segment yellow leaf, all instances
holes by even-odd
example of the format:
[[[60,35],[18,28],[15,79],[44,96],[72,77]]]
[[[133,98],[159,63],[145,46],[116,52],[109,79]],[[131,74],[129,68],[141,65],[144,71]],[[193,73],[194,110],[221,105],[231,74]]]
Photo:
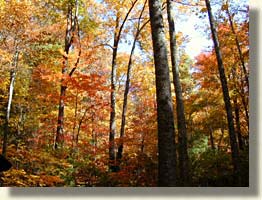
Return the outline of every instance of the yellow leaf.
[[[203,8],[199,11],[202,13],[207,12],[207,8]]]

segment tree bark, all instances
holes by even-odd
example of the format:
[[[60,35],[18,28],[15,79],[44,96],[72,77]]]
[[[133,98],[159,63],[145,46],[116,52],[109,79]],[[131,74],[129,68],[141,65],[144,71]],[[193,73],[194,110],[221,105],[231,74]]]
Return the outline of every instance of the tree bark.
[[[176,56],[177,47],[176,46],[175,23],[173,9],[174,11],[173,5],[173,1],[169,0],[167,2],[167,11],[169,27],[170,44],[171,58],[172,65],[173,81],[176,97],[176,106],[177,116],[178,138],[178,155],[179,161],[178,165],[179,171],[179,178],[180,186],[187,186],[191,183],[190,182],[189,161],[187,149],[187,132],[185,115],[183,97],[182,92],[182,88],[179,75],[179,66],[177,65]]]
[[[5,156],[6,156],[7,148],[8,139],[9,131],[9,124],[11,109],[12,102],[14,90],[14,85],[16,77],[16,71],[18,64],[18,60],[19,54],[18,50],[16,50],[14,55],[12,64],[11,65],[10,77],[9,92],[6,115],[4,127],[4,135],[3,140],[2,155]]]
[[[215,25],[212,13],[210,2],[209,0],[205,0],[208,13],[211,31],[217,59],[219,73],[220,75],[220,79],[222,87],[223,95],[227,117],[228,127],[230,139],[232,162],[234,169],[235,176],[237,180],[237,185],[241,184],[240,176],[239,175],[240,171],[240,167],[239,152],[236,137],[234,126],[233,114],[232,113],[232,108],[229,94],[227,81],[221,53],[218,39],[217,32],[215,28]]]
[[[167,49],[165,40],[164,25],[162,12],[161,8],[162,8],[160,0],[149,0],[149,10],[150,14],[151,30],[153,43],[153,47],[155,68],[156,85],[157,107],[158,134],[158,186],[176,186],[176,158],[175,147],[174,126],[173,105],[171,95],[171,89],[170,82],[168,61],[167,54]]]

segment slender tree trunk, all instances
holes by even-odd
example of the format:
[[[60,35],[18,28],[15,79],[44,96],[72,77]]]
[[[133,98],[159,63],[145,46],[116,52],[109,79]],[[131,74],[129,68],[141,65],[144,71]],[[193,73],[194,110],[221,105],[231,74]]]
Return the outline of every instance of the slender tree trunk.
[[[225,132],[223,127],[219,130],[221,130],[221,135],[219,139],[218,143],[219,144],[217,145],[219,150],[221,148],[221,144],[224,137],[224,132]]]
[[[211,126],[209,126],[209,131],[210,139],[211,147],[214,151],[215,147],[213,134],[213,130]]]
[[[74,41],[75,35],[74,33],[77,29],[77,33],[79,41],[79,45],[81,44],[80,42],[79,29],[77,16],[78,14],[78,0],[74,0],[76,1],[73,3],[69,2],[68,6],[67,19],[67,23],[65,39],[65,45],[64,49],[65,55],[63,55],[62,75],[66,75],[67,74],[71,77],[76,69],[80,59],[81,51],[81,45],[79,52],[77,60],[74,66],[70,72],[69,74],[68,70],[69,72],[69,68],[68,59],[69,51]],[[63,147],[64,139],[64,115],[65,101],[67,85],[63,82],[65,82],[64,78],[62,78],[61,83],[60,93],[59,106],[58,113],[57,128],[54,147],[56,149],[61,148]]]
[[[111,101],[110,124],[109,144],[109,166],[110,170],[113,170],[114,169],[115,161],[115,142],[116,126],[115,117],[116,113],[115,109],[116,103],[116,96],[115,92],[116,86],[116,61],[118,46],[118,35],[117,31],[119,26],[119,18],[117,15],[116,22],[114,37],[114,41],[112,58],[112,62],[111,79]]]
[[[176,186],[176,158],[175,147],[174,126],[173,103],[172,104],[171,90],[167,52],[164,29],[164,24],[163,20],[161,0],[149,0],[149,9],[150,15],[151,29],[153,44],[156,83],[157,109],[158,133],[158,182],[159,186]]]
[[[140,149],[142,156],[144,154],[145,142],[144,144],[145,140],[145,136],[144,132],[142,132],[141,137],[141,145]]]
[[[77,124],[77,120],[78,106],[78,91],[77,89],[75,100],[75,106],[74,110],[75,108],[74,119],[74,123],[72,131],[72,141],[71,146],[72,150],[74,149],[75,137],[75,132]]]
[[[239,177],[240,169],[239,152],[234,127],[234,123],[232,111],[232,107],[231,105],[226,76],[221,53],[217,34],[212,13],[211,6],[209,0],[205,0],[208,13],[211,30],[217,59],[218,65],[223,94],[226,112],[227,114],[228,128],[229,132],[231,149],[232,155],[232,161],[236,178],[237,180],[238,178],[237,185],[241,184],[240,175]]]
[[[66,91],[67,86],[61,86],[60,93],[59,107],[58,116],[58,122],[56,134],[55,145],[55,149],[56,149],[63,146],[64,136],[63,132],[64,128],[64,114],[65,100],[64,102]]]
[[[237,100],[237,98],[234,98],[234,103],[235,115],[235,119],[236,129],[238,141],[239,149],[242,150],[244,149],[243,143],[243,139],[241,133],[240,117],[239,114],[239,106]]]
[[[96,160],[96,156],[97,140],[97,135],[96,131],[94,127],[96,126],[94,125],[95,119],[95,112],[92,111],[91,120],[91,124],[92,122],[91,127],[92,140],[93,152],[93,157],[94,161]]]
[[[138,20],[137,30],[134,38],[132,46],[128,64],[127,69],[127,76],[125,85],[124,98],[122,112],[121,128],[120,133],[120,143],[118,147],[117,158],[119,164],[122,157],[123,149],[124,145],[123,141],[125,133],[126,115],[127,110],[128,96],[130,84],[130,80],[132,64],[132,60],[135,49],[136,43],[139,35],[144,26],[148,23],[147,22],[141,27],[140,27],[142,15],[144,11],[147,1],[148,0],[146,0],[144,4]]]
[[[58,120],[56,136],[55,141],[55,149],[56,149],[63,146],[64,134],[63,135],[64,129],[64,115],[65,99],[67,86],[65,84],[63,79],[63,77],[61,81],[60,96],[59,105],[58,116]],[[67,73],[68,69],[68,58],[69,50],[71,46],[71,42],[72,20],[72,9],[73,9],[71,5],[68,5],[67,22],[66,34],[65,39],[65,44],[64,51],[66,55],[63,55],[63,62],[62,71],[62,75],[64,75]]]
[[[225,8],[228,17],[231,29],[232,32],[235,38],[235,41],[238,52],[239,58],[239,60],[241,64],[243,73],[244,73],[244,82],[241,78],[242,86],[241,92],[242,92],[241,96],[243,96],[243,97],[242,101],[244,106],[246,118],[248,128],[249,126],[249,116],[247,103],[248,104],[246,100],[245,99],[245,89],[247,86],[247,92],[249,92],[249,77],[245,64],[244,58],[240,45],[239,39],[234,27],[233,18],[230,13],[229,8],[228,0],[227,0],[226,5],[226,10]],[[246,83],[246,84],[244,83],[245,81]]]
[[[173,9],[174,11],[173,5],[173,1],[169,0],[167,2],[167,11],[169,27],[170,44],[171,58],[172,65],[173,81],[176,97],[176,107],[177,115],[178,137],[178,143],[179,173],[180,177],[179,178],[181,187],[182,186],[189,186],[190,182],[189,161],[187,149],[187,132],[185,115],[183,97],[182,92],[182,88],[179,75],[179,68],[176,61],[176,50],[177,52],[176,42],[175,23]]]
[[[228,6],[229,6],[228,4],[228,0],[227,0],[226,5],[226,13],[227,13],[230,24],[231,30],[235,38],[235,41],[237,48],[239,56],[239,59],[241,63],[242,69],[244,73],[245,80],[247,85],[248,91],[249,89],[249,81],[247,69],[246,70],[244,58],[240,45],[240,44],[237,33],[236,32],[234,27],[233,20],[230,13]]]
[[[248,98],[247,100],[245,94],[244,90],[244,86],[242,84],[241,89],[240,95],[241,99],[244,109],[245,116],[247,125],[248,128],[249,126],[249,115],[248,102]]]
[[[7,107],[5,122],[4,127],[4,135],[3,140],[2,155],[5,156],[6,156],[7,147],[9,131],[9,124],[11,108],[12,101],[13,97],[14,89],[14,85],[16,77],[16,71],[18,64],[19,51],[18,53],[17,49],[14,55],[13,61],[11,65],[10,77],[9,92]]]
[[[120,39],[121,34],[126,21],[128,17],[135,5],[138,0],[135,0],[132,4],[125,17],[120,27],[120,18],[119,13],[117,13],[116,20],[114,36],[113,50],[112,57],[111,79],[111,90],[110,101],[111,99],[110,105],[111,109],[110,114],[109,130],[110,128],[109,135],[109,170],[112,171],[118,171],[118,167],[116,162],[115,149],[115,145],[116,125],[116,109],[115,111],[116,103],[116,75],[117,67],[116,63],[117,59],[118,47]]]
[[[206,125],[209,131],[209,134],[211,147],[214,151],[215,148],[214,140],[213,133],[213,129],[211,125],[207,122]],[[208,118],[208,112],[206,109],[205,114],[206,112],[206,118]],[[206,106],[208,106],[208,102],[206,102]]]
[[[238,142],[238,146],[240,150],[243,150],[243,139],[241,133],[240,116],[239,112],[240,108],[238,102],[238,97],[239,96],[235,95],[233,97],[234,108],[235,120],[235,128]],[[232,70],[232,74],[234,82],[234,87],[237,88],[238,86],[237,81],[238,83],[238,80],[236,72],[236,67],[233,67]],[[240,92],[241,97],[243,94],[244,96],[244,94]]]
[[[89,109],[90,108],[86,108],[83,115],[80,120],[78,126],[77,133],[75,138],[75,142],[76,146],[78,145],[80,132],[81,130],[81,126],[86,116],[87,112]]]

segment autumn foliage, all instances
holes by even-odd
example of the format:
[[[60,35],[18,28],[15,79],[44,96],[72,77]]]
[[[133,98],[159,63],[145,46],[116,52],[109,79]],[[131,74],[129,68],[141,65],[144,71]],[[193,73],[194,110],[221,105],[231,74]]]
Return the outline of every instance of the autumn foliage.
[[[83,186],[91,187],[96,186],[115,187],[113,186],[152,187],[158,186],[159,157],[158,150],[157,108],[154,63],[147,0],[127,1],[105,0],[101,1],[71,0],[62,1],[44,0],[12,0],[8,1],[0,0],[0,147],[5,141],[7,145],[5,157],[12,163],[11,169],[0,174],[0,186],[13,187],[17,186],[26,187]],[[230,154],[229,133],[215,53],[213,46],[201,53],[195,58],[191,58],[185,49],[186,42],[182,32],[176,34],[178,57],[177,64],[179,68],[187,132],[187,146],[191,181],[188,186],[236,186]],[[228,83],[241,162],[242,186],[248,186],[249,109],[249,86],[246,78],[249,77],[250,66],[249,62],[248,13],[243,14],[236,11],[237,2],[230,1],[231,5],[217,7],[216,15],[217,29]],[[115,135],[113,140],[115,156],[119,145],[123,143],[123,151],[121,160],[109,159],[109,150],[112,144],[109,140],[112,86],[111,82],[113,49],[117,48],[115,83]],[[127,75],[128,60],[132,60],[130,68],[130,79],[124,131],[124,135],[120,137],[120,132]],[[193,10],[202,16],[206,11],[201,3],[189,5],[174,0],[177,11],[182,15]],[[69,51],[65,52],[65,42],[68,23],[69,7],[77,4],[79,6],[71,8],[72,16],[77,16],[77,26],[70,29],[71,38]],[[64,104],[63,129],[61,137],[62,143],[61,148],[55,148],[59,120],[58,111],[61,100]],[[112,42],[126,16],[127,17],[116,48]],[[8,121],[7,117],[12,73],[15,77]],[[233,34],[225,8],[232,10],[234,32]],[[236,41],[236,35],[240,46],[246,72],[243,70]],[[173,85],[171,85],[174,109],[177,102]],[[179,144],[178,132],[175,126],[174,143]],[[135,37],[133,56],[130,59],[131,47]],[[61,95],[61,85],[66,87],[65,95]],[[68,70],[65,74],[62,70],[66,64]],[[167,18],[164,14],[167,32]],[[163,11],[167,7],[163,3]],[[212,38],[210,34],[204,37]],[[176,126],[177,122],[176,116],[174,120]],[[170,38],[166,35],[166,41]]]

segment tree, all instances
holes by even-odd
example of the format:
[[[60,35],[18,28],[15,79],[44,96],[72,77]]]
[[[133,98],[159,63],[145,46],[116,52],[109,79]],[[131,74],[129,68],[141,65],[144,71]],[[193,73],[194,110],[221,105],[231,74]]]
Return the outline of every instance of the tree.
[[[227,117],[228,126],[230,138],[230,142],[232,154],[232,161],[236,177],[238,180],[238,184],[241,184],[240,179],[239,172],[240,174],[240,163],[239,152],[235,133],[233,116],[231,103],[229,94],[227,80],[224,67],[221,53],[218,39],[217,32],[215,28],[213,16],[210,3],[209,0],[205,0],[208,13],[211,31],[215,50],[216,54],[217,61],[220,78],[221,83],[222,87],[223,95]]]
[[[78,36],[79,44],[80,44],[79,28],[78,19],[78,0],[75,0],[73,3],[69,1],[67,7],[68,5],[67,16],[67,22],[65,39],[64,52],[63,58],[62,75],[64,76],[61,81],[60,98],[59,102],[58,117],[58,121],[56,135],[54,147],[56,149],[60,147],[62,147],[63,143],[64,119],[64,115],[65,99],[66,91],[67,87],[65,83],[66,76],[71,77],[76,69],[80,59],[81,52],[81,48],[80,46],[79,54],[75,63],[73,67],[69,73],[69,63],[68,59],[70,48],[72,47],[73,43],[76,39],[76,36]]]
[[[239,59],[241,63],[242,69],[244,73],[244,75],[248,90],[249,90],[249,82],[248,73],[246,68],[243,54],[241,48],[238,36],[236,32],[234,27],[233,18],[230,13],[229,8],[229,4],[228,0],[225,2],[227,3],[223,5],[222,8],[223,9],[225,10],[228,17],[229,22],[230,24],[231,30],[235,38],[235,44],[236,44],[239,56]]]
[[[109,143],[109,169],[112,171],[117,171],[119,170],[117,164],[116,165],[115,146],[116,125],[116,113],[115,109],[116,105],[116,91],[115,93],[116,87],[116,75],[117,67],[116,63],[117,59],[118,47],[120,40],[121,34],[125,24],[131,12],[135,5],[138,0],[135,0],[131,5],[126,14],[121,24],[120,22],[121,18],[121,14],[119,10],[117,11],[116,16],[115,22],[114,37],[113,45],[112,50],[113,50],[112,54],[112,58],[111,83],[111,98],[110,96],[111,101],[110,106],[111,104],[110,119],[110,124]]]
[[[42,186],[112,187],[201,186],[237,186],[231,156],[232,151],[225,107],[218,68],[215,48],[210,47],[193,59],[186,53],[191,48],[189,40],[193,33],[186,36],[184,30],[175,34],[175,28],[194,12],[203,18],[207,10],[202,1],[177,1],[119,0],[0,0],[0,142],[4,145],[3,152],[6,156],[0,155],[0,186]],[[226,1],[219,4],[222,8],[216,5],[217,32],[224,68],[233,116],[236,140],[240,150],[239,174],[235,174],[243,179],[241,186],[248,186],[248,121],[249,111],[247,83],[235,39],[236,34],[242,52],[243,60],[248,76],[249,66],[248,16],[246,1],[236,3],[230,1],[229,9],[235,33],[233,33],[226,10]],[[203,20],[194,26],[197,32],[207,25]],[[110,113],[115,111],[113,126],[110,127]],[[188,154],[190,167],[182,165],[187,159]],[[184,138],[178,136],[182,132],[181,127],[185,127]],[[114,128],[114,135],[110,138],[110,128]],[[114,90],[111,83],[115,75]],[[112,92],[116,96],[112,105]],[[177,115],[181,111],[185,116]],[[190,184],[186,183],[190,177]],[[169,60],[172,65],[168,66]]]
[[[1,5],[0,14],[1,15],[0,20],[0,42],[4,47],[7,53],[12,58],[8,59],[10,76],[9,84],[8,97],[6,109],[5,121],[4,126],[4,133],[2,153],[4,156],[6,155],[7,141],[9,133],[10,117],[14,91],[14,87],[18,69],[19,56],[23,47],[23,52],[26,47],[27,39],[28,35],[27,34],[29,21],[32,14],[28,11],[32,8],[29,3],[21,2],[16,2],[12,1],[10,2],[6,2]]]
[[[176,155],[175,150],[174,127],[174,123],[173,108],[171,96],[171,89],[170,82],[168,61],[167,56],[167,50],[165,40],[164,27],[161,2],[160,0],[149,0],[149,9],[150,15],[151,31],[153,43],[156,82],[157,106],[158,135],[159,166],[158,167],[158,182],[159,186],[175,186],[176,182]]]
[[[174,16],[173,9],[174,11],[173,3],[171,0],[167,0],[167,11],[169,27],[170,45],[171,58],[173,78],[173,82],[175,90],[176,98],[177,123],[178,131],[178,150],[179,154],[178,155],[179,159],[180,183],[181,186],[188,186],[190,182],[189,167],[189,161],[187,149],[187,133],[186,122],[182,92],[182,88],[179,75],[179,68],[176,59],[176,44],[175,21]]]
[[[18,65],[18,58],[19,52],[16,50],[13,60],[13,61],[11,65],[10,78],[9,93],[7,106],[6,117],[4,132],[3,145],[2,152],[3,156],[6,156],[7,143],[7,139],[9,132],[9,124],[10,118],[11,106],[13,97],[14,89],[14,85],[16,77],[16,73]]]
[[[143,6],[140,14],[138,20],[137,25],[137,29],[134,38],[132,46],[127,68],[125,88],[124,94],[124,98],[122,112],[121,124],[120,135],[120,143],[118,147],[117,157],[118,163],[121,160],[123,151],[123,140],[125,132],[126,116],[127,108],[128,96],[130,84],[131,68],[132,68],[133,56],[135,49],[137,41],[137,40],[142,29],[146,26],[149,21],[146,21],[141,27],[141,20],[147,1],[148,0],[146,0]]]
[[[244,76],[244,78],[241,78],[241,85],[239,94],[241,95],[241,100],[243,104],[245,111],[246,119],[248,127],[249,125],[249,119],[248,104],[248,100],[245,96],[249,97],[248,96],[249,90],[249,78],[248,71],[246,66],[246,62],[244,54],[245,49],[243,49],[243,46],[246,47],[245,43],[243,44],[243,39],[242,41],[239,39],[242,39],[239,34],[236,30],[237,30],[238,26],[235,26],[239,24],[234,23],[233,17],[234,17],[233,13],[232,16],[229,9],[229,4],[228,0],[227,0],[225,4],[222,5],[222,10],[225,10],[229,23],[230,28],[232,33],[234,42],[237,49],[236,51],[238,55],[238,62],[240,62],[241,67],[243,75],[241,75],[241,77]],[[245,27],[247,23],[247,21],[246,21],[239,27]],[[247,95],[245,94],[246,92],[247,94]],[[241,44],[242,42],[242,45],[239,44]]]
[[[245,138],[248,134],[248,126],[244,122],[248,122],[248,114],[246,101],[248,93],[244,92],[243,87],[246,87],[245,81],[241,67],[239,67],[239,58],[237,49],[235,43],[234,36],[226,19],[223,21],[218,23],[218,35],[221,51],[223,55],[223,59],[227,76],[229,77],[228,82],[229,91],[232,102],[233,111],[235,123],[235,129],[237,138],[242,135]],[[196,81],[199,88],[198,90],[199,98],[199,113],[201,108],[208,111],[205,122],[207,122],[207,127],[213,128],[214,138],[216,144],[217,134],[219,129],[224,127],[224,117],[217,117],[221,115],[221,108],[223,111],[223,97],[220,90],[220,86],[219,71],[213,68],[217,64],[215,50],[213,49],[208,53],[202,53],[196,58],[197,62],[195,63],[193,77]],[[241,36],[241,42],[243,45],[243,51],[246,52],[248,47],[246,47],[247,42],[246,31],[242,31],[237,33]],[[247,26],[245,23],[237,24],[235,26],[237,30],[245,30],[243,26]],[[247,62],[247,58],[245,55],[245,62]],[[203,131],[207,134],[207,129]],[[239,140],[241,144],[243,138]],[[211,93],[208,91],[212,91],[212,97]],[[215,124],[214,121],[218,121]]]

